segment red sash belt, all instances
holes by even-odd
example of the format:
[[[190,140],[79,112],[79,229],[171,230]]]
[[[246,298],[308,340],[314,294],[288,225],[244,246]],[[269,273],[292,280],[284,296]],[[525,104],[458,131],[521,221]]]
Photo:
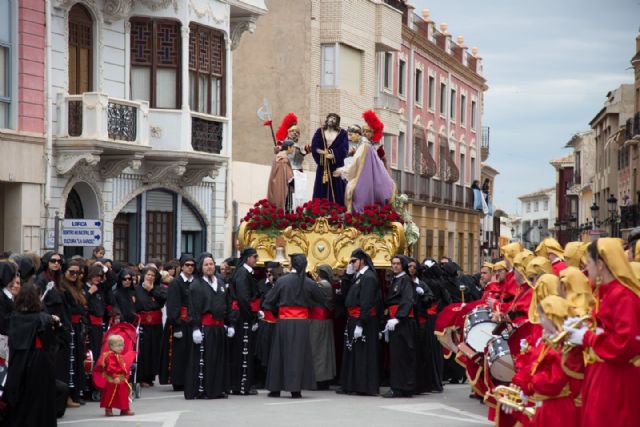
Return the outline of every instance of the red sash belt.
[[[388,307],[389,313],[390,318],[396,318],[396,314],[399,306],[397,305],[392,305]],[[414,317],[413,308],[414,307],[412,307],[407,317],[411,317],[410,318]]]
[[[279,319],[309,319],[309,311],[307,307],[293,306],[281,306],[279,309]]]
[[[418,321],[420,325],[426,324],[427,320],[427,318],[423,317],[418,317]]]
[[[71,320],[72,324],[80,324],[81,322],[81,315],[77,314],[71,314]]]
[[[39,337],[36,336],[34,345],[35,349],[41,349],[43,346],[41,341]]]
[[[1,357],[0,358],[0,365],[5,366],[6,364],[6,359]]]
[[[272,311],[266,310],[264,312],[264,317],[262,320],[269,323],[277,323],[277,319],[274,315]]]
[[[259,298],[255,298],[257,299],[254,299],[249,302],[251,312],[256,312],[260,311],[260,306],[261,302]],[[239,310],[239,305],[237,300],[233,300],[231,306],[232,310]]]
[[[347,308],[349,316],[352,317],[359,318],[361,314],[361,308],[358,306],[352,306],[354,307],[349,307]],[[375,307],[372,307],[369,312],[370,317],[371,316],[375,316],[376,315],[376,311]]]
[[[103,317],[99,316],[89,315],[90,324],[93,326],[102,326],[103,324]]]
[[[110,313],[113,311],[113,306],[108,304],[106,306],[106,310],[109,314]]]
[[[323,307],[311,307],[313,308],[309,308],[309,319],[316,320],[325,320],[332,319],[332,315],[331,311]]]
[[[432,315],[436,315],[437,313],[438,307],[438,303],[434,303],[426,310],[427,314]]]
[[[224,322],[223,320],[215,319],[211,313],[206,313],[201,316],[201,323],[204,327],[205,326],[224,327]]]
[[[152,311],[142,311],[138,313],[140,320],[140,324],[145,325],[162,325],[162,314],[161,310],[154,310]]]
[[[186,306],[181,306],[180,309],[180,314],[179,316],[180,320],[185,321],[189,320],[188,319],[188,307]]]

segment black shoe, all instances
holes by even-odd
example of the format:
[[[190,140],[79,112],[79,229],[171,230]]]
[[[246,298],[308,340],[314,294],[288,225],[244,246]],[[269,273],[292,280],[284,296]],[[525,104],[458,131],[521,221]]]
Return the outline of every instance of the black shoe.
[[[267,397],[276,398],[280,397],[280,391],[270,391],[267,396]]]
[[[341,388],[340,388],[336,390],[335,389],[335,393],[341,395],[346,395],[350,393]]]
[[[212,398],[213,399],[227,399],[228,397],[229,396],[225,393],[222,393]]]
[[[174,385],[173,386],[173,391],[184,391],[184,386]]]
[[[82,406],[84,406],[86,403],[86,401],[81,398],[76,398],[78,399],[74,399],[75,402]]]
[[[302,398],[301,393],[302,392],[291,392],[291,398],[294,399],[298,399]]]
[[[234,390],[230,392],[230,394],[234,395],[238,396],[236,395],[241,395],[241,392],[239,391]]]
[[[249,396],[258,395],[258,394],[257,390],[253,389],[250,389],[249,391],[242,393],[242,395]]]
[[[403,397],[405,396],[401,393],[390,389],[385,393],[381,395],[381,397],[386,398],[398,398]]]

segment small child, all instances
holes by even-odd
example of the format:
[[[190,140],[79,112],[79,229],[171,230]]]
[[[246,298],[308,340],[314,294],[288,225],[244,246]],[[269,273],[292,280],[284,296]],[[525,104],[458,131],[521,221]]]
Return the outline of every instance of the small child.
[[[105,409],[105,416],[113,416],[113,408],[120,409],[120,415],[125,416],[134,415],[134,412],[130,411],[129,402],[130,386],[128,382],[129,369],[124,359],[121,354],[124,348],[124,339],[119,335],[113,334],[108,337],[108,341],[109,351],[105,352],[101,358],[103,376],[107,380],[102,392],[100,407]]]

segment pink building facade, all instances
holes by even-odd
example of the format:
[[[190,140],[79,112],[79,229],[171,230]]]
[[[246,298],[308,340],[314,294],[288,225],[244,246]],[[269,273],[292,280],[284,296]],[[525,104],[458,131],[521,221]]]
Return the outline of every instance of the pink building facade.
[[[409,10],[404,19],[402,49],[398,52],[382,54],[380,61],[381,70],[380,89],[381,96],[397,102],[387,102],[388,108],[395,108],[399,115],[399,128],[397,134],[389,132],[384,139],[392,174],[401,192],[409,196],[414,220],[420,229],[420,238],[415,251],[417,256],[452,257],[466,270],[474,270],[479,262],[481,234],[480,227],[482,215],[473,209],[473,194],[470,187],[475,180],[480,180],[480,165],[488,155],[488,141],[482,142],[482,110],[483,92],[488,88],[482,74],[482,65],[476,49],[469,49],[460,35],[454,41],[445,23],[437,30],[425,9],[422,19]]]
[[[18,252],[39,250],[43,235],[40,226],[42,214],[46,171],[46,152],[45,123],[46,117],[45,72],[45,39],[46,35],[45,2],[40,0],[0,0],[0,231],[0,250]]]

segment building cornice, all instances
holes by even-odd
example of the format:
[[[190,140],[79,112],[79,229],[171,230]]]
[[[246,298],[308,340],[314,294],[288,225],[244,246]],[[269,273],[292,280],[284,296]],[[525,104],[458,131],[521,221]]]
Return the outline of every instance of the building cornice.
[[[447,68],[454,70],[456,73],[456,77],[464,77],[480,88],[485,92],[488,88],[485,79],[481,76],[462,64],[455,58],[445,52],[435,44],[427,40],[422,36],[405,25],[403,25],[402,32],[402,41],[415,45],[423,50],[427,55],[436,59],[445,64]]]

